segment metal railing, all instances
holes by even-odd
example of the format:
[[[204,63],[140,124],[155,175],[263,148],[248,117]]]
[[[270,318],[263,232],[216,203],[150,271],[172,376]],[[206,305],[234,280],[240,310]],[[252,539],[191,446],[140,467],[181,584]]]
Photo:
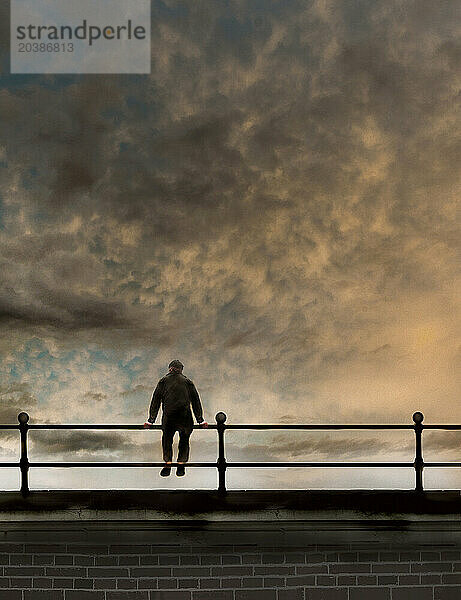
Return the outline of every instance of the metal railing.
[[[415,468],[415,492],[423,492],[423,468],[428,467],[461,467],[461,462],[424,462],[422,452],[422,429],[461,430],[461,425],[423,425],[424,415],[420,412],[414,412],[413,417],[414,424],[395,425],[391,424],[355,424],[326,424],[322,425],[308,424],[261,424],[239,425],[226,424],[227,415],[219,411],[215,417],[217,425],[209,425],[207,429],[216,429],[218,434],[218,456],[216,462],[188,462],[187,467],[212,467],[218,470],[218,493],[226,494],[226,468],[231,467],[239,468],[316,467],[368,467]],[[225,456],[224,432],[229,429],[238,430],[404,430],[414,429],[415,434],[415,458],[413,462],[295,462],[291,461],[281,462],[227,462]],[[30,462],[28,455],[28,430],[137,430],[144,429],[144,425],[108,425],[87,424],[70,425],[48,424],[41,425],[29,424],[29,415],[22,411],[18,416],[19,425],[0,425],[0,430],[20,429],[21,454],[19,463],[9,462],[0,462],[0,467],[19,467],[21,474],[21,494],[25,497],[30,493],[28,475],[30,468],[51,467],[163,467],[165,462]],[[149,429],[161,430],[161,425],[152,425]],[[172,468],[179,465],[175,462],[171,462]]]

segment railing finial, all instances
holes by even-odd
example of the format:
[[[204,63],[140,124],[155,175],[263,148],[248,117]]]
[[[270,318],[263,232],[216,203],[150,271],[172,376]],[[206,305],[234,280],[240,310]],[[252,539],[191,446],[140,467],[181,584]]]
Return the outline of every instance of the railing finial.
[[[422,423],[424,419],[424,416],[422,412],[421,412],[418,411],[413,414],[413,421],[417,424]]]
[[[215,415],[215,419],[217,423],[218,424],[224,424],[227,419],[227,415],[223,412],[219,412]]]
[[[29,416],[26,412],[22,412],[18,414],[18,420],[21,425],[28,423],[30,417]]]

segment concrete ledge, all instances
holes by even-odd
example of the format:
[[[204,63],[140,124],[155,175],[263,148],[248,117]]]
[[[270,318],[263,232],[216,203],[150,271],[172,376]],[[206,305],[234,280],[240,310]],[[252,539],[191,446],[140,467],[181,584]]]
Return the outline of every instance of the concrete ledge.
[[[341,490],[309,491],[253,490],[229,491],[223,496],[214,491],[202,490],[68,490],[58,491],[32,491],[27,498],[22,498],[19,492],[0,492],[0,516],[3,521],[15,518],[26,519],[30,516],[49,519],[54,515],[66,516],[70,519],[95,518],[130,518],[182,520],[186,518],[196,520],[204,519],[212,521],[229,520],[253,520],[257,514],[261,518],[269,516],[271,520],[296,520],[309,518],[322,519],[326,514],[330,518],[335,514],[338,518],[353,517],[380,519],[414,518],[420,520],[425,518],[461,516],[461,494],[458,490],[417,492],[400,490]]]
[[[230,491],[223,498],[214,491],[128,490],[70,491],[35,491],[25,499],[15,492],[0,492],[0,534],[5,539],[41,539],[47,532],[55,539],[82,540],[100,538],[104,540],[156,540],[156,543],[172,543],[172,539],[177,539],[184,543],[184,536],[195,543],[240,543],[304,545],[313,543],[314,538],[325,543],[340,541],[412,542],[452,544],[461,542],[461,496],[459,491],[431,491],[420,494],[410,491],[343,490],[339,491],[292,491],[264,490]]]

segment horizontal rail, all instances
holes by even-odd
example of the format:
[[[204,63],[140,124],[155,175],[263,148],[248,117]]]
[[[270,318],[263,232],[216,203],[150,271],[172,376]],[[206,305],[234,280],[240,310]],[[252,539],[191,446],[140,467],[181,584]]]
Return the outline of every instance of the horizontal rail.
[[[45,425],[39,424],[28,425],[28,429],[41,430],[142,430],[146,429],[148,430],[152,429],[161,430],[162,428],[161,424],[156,425],[152,425],[148,428],[146,428],[142,425],[138,425],[98,424],[67,424],[69,425],[53,424]],[[216,425],[209,425],[210,429],[216,429]],[[196,425],[193,429],[204,429],[201,427]]]
[[[413,430],[415,425],[402,424],[306,424],[226,424],[226,430],[234,429],[239,430],[338,430]],[[146,428],[142,425],[120,424],[28,424],[28,429],[43,430],[141,430],[145,429],[152,430],[161,430],[162,426],[159,424]],[[422,429],[441,430],[461,430],[461,425],[427,425],[423,424]],[[0,424],[0,430],[5,429],[20,429],[20,425],[4,425]],[[194,425],[193,429],[217,429],[217,425],[209,424],[207,428],[198,425]]]
[[[424,467],[461,467],[461,462],[448,462],[424,462]]]
[[[413,462],[386,463],[381,462],[301,462],[277,461],[279,462],[266,462],[262,463],[250,462],[226,462],[226,467],[248,467],[252,468],[281,467],[414,467]],[[29,467],[162,467],[166,464],[163,462],[124,462],[120,463],[106,462],[31,462]],[[211,467],[216,468],[216,462],[187,462],[185,466],[194,467]],[[170,463],[175,466],[181,463]]]
[[[293,462],[287,461],[285,462],[271,462],[257,463],[235,462],[226,462],[226,467],[252,467],[261,468],[270,467],[274,468],[279,467],[413,467],[415,463],[411,462],[385,463],[386,462]]]
[[[358,468],[369,467],[386,467],[391,468],[414,467],[414,462],[394,462],[390,463],[380,462],[287,462],[266,462],[262,463],[242,462],[226,462],[226,467],[238,467],[261,468],[270,467],[274,468],[281,467],[352,467]],[[57,468],[78,467],[82,468],[95,467],[136,467],[140,468],[157,467],[161,467],[165,466],[165,462],[125,462],[121,463],[111,462],[72,462],[28,462],[29,466],[38,468],[49,467]],[[461,462],[425,462],[424,467],[452,467],[461,468]],[[201,467],[216,468],[216,462],[187,462],[183,466],[192,467]],[[5,462],[0,464],[0,468],[18,467],[21,463]],[[184,463],[168,463],[173,467],[178,466]]]
[[[446,430],[461,430],[461,425],[455,425],[457,424],[449,425],[440,425],[434,424],[436,425],[430,425],[422,424],[422,428],[425,429],[430,429],[435,430],[433,429]]]
[[[82,468],[91,467],[118,467],[122,468],[127,467],[136,467],[140,468],[147,467],[165,467],[165,462],[93,462],[30,462],[29,467],[78,467]],[[195,467],[203,467],[216,468],[216,462],[188,462],[182,466]],[[168,466],[178,466],[182,463],[169,463]]]
[[[257,430],[274,429],[281,430],[279,429],[291,430],[295,429],[302,430],[329,430],[352,429],[367,429],[371,430],[382,429],[397,429],[401,430],[404,429],[413,430],[415,426],[406,424],[401,425],[395,424],[383,424],[385,425],[371,424],[367,425],[363,424],[317,424],[319,425],[311,424],[290,424],[286,425],[282,424],[236,424],[234,425],[230,424],[226,426],[226,430],[231,429],[248,429]]]

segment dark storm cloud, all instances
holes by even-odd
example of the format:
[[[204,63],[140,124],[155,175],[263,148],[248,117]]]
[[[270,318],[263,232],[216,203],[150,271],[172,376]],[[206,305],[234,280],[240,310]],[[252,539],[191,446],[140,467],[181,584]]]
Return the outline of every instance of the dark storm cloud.
[[[270,444],[246,444],[244,449],[235,450],[243,461],[243,456],[251,456],[253,461],[281,461],[292,459],[297,461],[322,460],[353,460],[366,462],[372,456],[377,456],[379,460],[385,461],[384,457],[394,453],[407,454],[410,462],[412,448],[410,444],[397,444],[384,440],[362,436],[358,438],[336,438],[324,437],[314,440],[291,440],[280,438],[271,439]]]
[[[89,455],[96,454],[108,455],[114,452],[119,452],[123,454],[133,448],[133,442],[126,439],[126,436],[116,432],[104,433],[84,431],[63,431],[59,430],[42,432],[38,435],[33,435],[31,442],[31,452],[37,455],[45,455],[49,458],[50,456],[67,454],[74,455],[85,453]]]
[[[434,432],[432,431],[426,435],[424,441],[424,446],[426,453],[426,460],[430,460],[427,455],[431,452],[431,458],[435,456],[438,453],[442,454],[445,452],[457,454],[457,461],[461,455],[461,434],[457,431],[438,431]]]
[[[16,321],[32,326],[49,326],[65,330],[104,328],[126,326],[126,322],[123,318],[123,307],[118,303],[103,302],[98,298],[85,297],[45,290],[41,290],[34,299],[30,297],[23,301],[14,294],[11,298],[1,299],[0,304],[0,320],[9,323]],[[35,306],[30,304],[34,301]]]
[[[250,460],[258,462],[284,461],[292,459],[296,461],[356,461],[360,462],[373,461],[401,461],[412,462],[415,454],[415,442],[403,438],[398,441],[387,439],[385,434],[375,437],[370,437],[365,434],[359,437],[323,436],[305,440],[288,439],[288,434],[271,437],[270,441],[263,443],[247,443],[242,447],[228,442],[228,453],[232,460]],[[461,455],[461,435],[457,432],[438,432],[436,436],[425,436],[423,445],[426,462],[431,462],[447,452],[454,461]]]

